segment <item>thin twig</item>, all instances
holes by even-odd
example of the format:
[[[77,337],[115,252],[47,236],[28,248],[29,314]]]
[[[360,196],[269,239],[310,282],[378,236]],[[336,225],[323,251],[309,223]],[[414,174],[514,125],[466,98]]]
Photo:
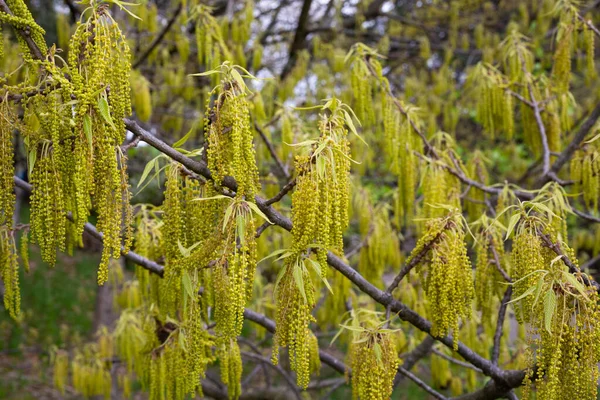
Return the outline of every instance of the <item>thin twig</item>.
[[[543,244],[554,252],[558,256],[560,256],[564,264],[569,268],[569,272],[573,274],[580,275],[582,280],[585,285],[593,287],[596,291],[600,292],[600,284],[593,280],[588,277],[587,275],[581,274],[581,271],[578,266],[571,261],[567,255],[563,252],[559,243],[553,242],[549,235],[538,231],[538,235],[541,239]]]
[[[13,28],[23,39],[26,43],[32,54],[35,58],[39,60],[43,60],[45,56],[32,38],[31,35],[31,27],[27,26],[23,27],[19,27],[13,26]],[[14,15],[4,0],[0,0],[0,11],[12,16]]]
[[[293,379],[281,366],[272,364],[271,360],[268,359],[260,355],[244,351],[240,351],[241,355],[246,358],[259,362],[265,365],[270,367],[280,374],[284,379],[294,395],[298,400],[302,400],[302,396],[297,387]]]
[[[410,258],[408,262],[400,271],[386,290],[387,293],[392,293],[396,288],[404,277],[424,258],[429,251],[436,243],[442,236],[447,225],[443,229],[426,244],[415,256]]]
[[[473,370],[479,373],[483,372],[481,370],[466,362],[459,360],[444,353],[440,350],[434,347],[432,350],[433,353],[442,358],[456,365],[469,369]]]
[[[437,399],[442,400],[446,400],[446,397],[440,393],[436,391],[415,375],[402,367],[398,367],[398,371],[407,377],[415,383],[425,391]]]
[[[270,154],[278,168],[281,174],[285,179],[289,181],[290,175],[287,168],[283,163],[279,157],[273,145],[268,138],[265,133],[263,129],[255,121],[254,126],[255,130],[258,132],[266,146]]]
[[[140,66],[149,56],[156,47],[160,44],[174,24],[178,17],[182,11],[183,7],[182,3],[180,2],[175,10],[173,14],[165,26],[156,38],[152,42],[149,46],[132,65],[134,69]]]
[[[163,275],[164,267],[157,263],[144,257],[143,257],[132,251],[126,251],[122,248],[122,255],[132,262],[139,265],[148,270],[161,276]],[[101,242],[103,241],[103,234],[96,229],[91,223],[86,223],[84,226],[84,231],[94,238]],[[16,186],[29,193],[33,191],[33,186],[14,175],[14,181]],[[73,221],[73,217],[69,214],[65,214],[65,217],[71,221]]]
[[[587,20],[582,16],[579,14],[577,14],[578,19],[582,22],[591,30],[600,38],[600,32],[593,24],[591,20],[587,19]]]
[[[490,241],[489,243],[489,247],[492,252],[492,254],[494,258],[492,262],[494,263],[497,269],[502,276],[506,281],[507,282],[511,284],[512,280],[505,270],[502,267],[499,255],[496,248],[494,244]]]
[[[491,359],[492,363],[497,365],[498,363],[500,349],[500,345],[503,332],[503,327],[507,309],[512,293],[512,286],[509,286],[505,292],[499,309],[498,314],[496,329],[494,337],[494,342],[493,346]]]
[[[296,184],[297,183],[296,178],[295,178],[290,181],[281,189],[279,193],[272,198],[267,200],[266,200],[265,204],[268,206],[280,201]]]

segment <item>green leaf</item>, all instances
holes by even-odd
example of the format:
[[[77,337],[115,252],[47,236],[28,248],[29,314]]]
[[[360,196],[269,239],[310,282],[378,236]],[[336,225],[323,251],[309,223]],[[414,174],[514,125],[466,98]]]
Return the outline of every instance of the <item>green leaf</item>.
[[[300,263],[296,263],[295,267],[294,265],[293,276],[297,286],[301,293],[305,303],[307,303],[307,299],[305,291],[303,277],[302,273],[302,269]]]
[[[526,290],[522,295],[514,299],[507,303],[508,304],[516,302],[530,295],[536,290],[536,286],[532,286]]]
[[[180,330],[178,337],[178,340],[180,348],[183,349],[184,352],[187,353],[186,341],[184,336]]]
[[[329,283],[326,278],[322,276],[321,271],[321,265],[316,261],[312,259],[309,258],[305,261],[308,261],[327,288],[330,292],[333,295],[333,291]]]
[[[224,233],[229,222],[234,209],[234,202],[227,207],[227,208],[224,215],[224,218],[222,230]]]
[[[37,153],[36,149],[33,149],[29,151],[28,156],[28,162],[29,172],[29,176],[31,176],[36,162],[37,157]]]
[[[245,221],[244,217],[240,214],[239,213],[236,217],[236,223],[237,235],[240,241],[240,244],[243,245],[245,244]]]
[[[193,199],[193,201],[202,201],[220,199],[225,199],[232,200],[232,198],[228,196],[222,195],[215,195],[215,196],[200,198]]]
[[[140,187],[145,181],[151,171],[154,167],[154,163],[156,163],[158,158],[158,156],[148,162],[145,167],[142,174],[137,186],[138,187]]]
[[[190,254],[189,250],[184,247],[178,239],[177,243],[179,250],[183,257],[188,257]]]
[[[521,217],[521,215],[517,213],[512,216],[511,216],[507,229],[505,240],[509,238],[516,225],[520,219]]]
[[[600,138],[600,133],[596,135],[587,141],[584,142],[587,144],[591,143],[593,142]]]
[[[587,296],[585,286],[578,280],[569,272],[565,271],[562,271],[563,275],[572,286],[587,300],[589,300],[589,297]]]
[[[85,114],[83,117],[83,129],[87,139],[90,149],[90,153],[92,153],[93,147],[92,125],[92,123],[91,118],[89,114]]]
[[[98,109],[101,115],[106,122],[114,129],[116,129],[114,123],[110,114],[110,110],[109,105],[106,99],[102,96],[101,95],[98,99]]]
[[[534,307],[537,303],[542,290],[544,280],[544,276],[543,276],[539,278],[537,284],[536,283],[535,298],[533,303]]]
[[[550,332],[551,334],[552,319],[554,315],[556,307],[556,295],[552,286],[547,292],[544,299],[544,316],[545,328],[549,334]]]
[[[196,123],[194,123],[188,132],[181,138],[173,144],[174,149],[175,148],[178,148],[182,146],[192,135],[195,132],[196,128]]]
[[[344,110],[344,114],[346,123],[353,134],[357,136],[364,144],[368,146],[367,142],[359,135],[357,131],[350,115],[348,112]]]
[[[112,0],[112,2],[116,4],[120,9],[124,11],[128,14],[135,19],[142,20],[142,19],[129,10],[123,5],[136,6],[139,4],[133,3],[124,2],[117,0]]]
[[[282,258],[284,258],[288,257],[293,253],[287,249],[280,249],[274,251],[257,262],[257,264],[270,258],[275,257],[281,254],[288,253],[290,253],[286,256]]]
[[[186,293],[189,297],[193,299],[195,296],[194,290],[193,289],[193,285],[191,279],[187,270],[184,270],[182,276],[182,283],[186,292]]]
[[[376,342],[373,347],[376,358],[377,361],[380,366],[382,362],[382,350],[380,344]]]
[[[273,294],[275,296],[277,292],[278,286],[285,273],[287,270],[287,264],[286,263],[280,270],[276,279],[274,287]]]
[[[292,147],[299,147],[312,145],[318,141],[316,140],[307,140],[302,142],[294,144],[286,143],[285,144]]]
[[[232,77],[238,84],[243,91],[247,90],[246,89],[246,85],[243,78],[242,77],[236,69],[232,69],[231,72]]]
[[[222,72],[220,68],[215,68],[217,69],[214,69],[200,73],[190,74],[190,76],[199,76],[201,77],[208,76],[219,73],[223,73]]]
[[[269,219],[258,207],[255,203],[251,202],[247,202],[247,204],[253,211],[267,222],[270,224],[274,224]]]

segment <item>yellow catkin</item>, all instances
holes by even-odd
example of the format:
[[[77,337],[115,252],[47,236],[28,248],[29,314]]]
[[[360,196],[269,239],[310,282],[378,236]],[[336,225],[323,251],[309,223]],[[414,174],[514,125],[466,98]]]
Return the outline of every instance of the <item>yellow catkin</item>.
[[[473,279],[471,269],[471,264],[467,254],[464,228],[459,216],[451,216],[441,219],[434,219],[429,222],[426,233],[421,237],[412,252],[409,260],[426,250],[426,262],[416,266],[421,277],[429,305],[432,324],[431,335],[436,336],[444,336],[452,330],[455,349],[458,344],[458,330],[460,320],[469,318],[471,314],[471,302],[474,297]]]
[[[393,383],[400,361],[398,358],[395,343],[392,339],[393,333],[387,333],[376,330],[372,331],[367,330],[359,334],[357,339],[351,343],[350,357],[352,368],[352,395],[353,399],[375,399],[380,400],[389,399],[393,390]]]

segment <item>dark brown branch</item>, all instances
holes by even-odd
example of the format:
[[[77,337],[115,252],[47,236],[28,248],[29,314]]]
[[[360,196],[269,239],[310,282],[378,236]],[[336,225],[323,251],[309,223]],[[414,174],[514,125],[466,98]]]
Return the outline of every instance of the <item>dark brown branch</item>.
[[[593,24],[591,20],[587,20],[579,14],[577,14],[578,19],[583,23],[591,30],[595,33],[594,34],[600,38],[600,32]]]
[[[386,290],[387,293],[392,293],[396,288],[404,277],[424,258],[429,251],[436,243],[442,235],[446,227],[444,227],[439,233],[426,244],[420,252],[410,259],[408,263],[403,267],[393,281]]]
[[[24,28],[13,27],[17,33],[21,36],[26,43],[32,53],[33,57],[39,60],[43,60],[45,56],[31,37],[31,30],[32,28],[28,26]],[[12,16],[14,15],[4,0],[0,0],[0,11]]]
[[[289,193],[296,184],[297,183],[296,178],[294,178],[283,187],[279,193],[272,198],[265,201],[265,205],[269,206],[280,201],[287,193]]]
[[[466,362],[457,359],[447,355],[440,350],[433,348],[432,351],[434,354],[456,365],[473,370],[480,373],[482,372],[481,370]]]
[[[132,65],[132,68],[136,68],[140,66],[149,56],[152,52],[163,40],[166,35],[172,27],[182,11],[183,7],[181,1],[175,10],[173,14],[165,26],[156,38],[152,42],[149,46]]]
[[[272,364],[271,360],[266,358],[261,355],[247,352],[245,351],[240,351],[241,355],[246,358],[259,362],[263,365],[267,365],[273,369],[283,377],[287,384],[290,388],[296,399],[302,400],[302,396],[297,387],[293,379],[281,366]]]
[[[600,103],[598,103],[587,118],[581,125],[573,138],[566,147],[553,164],[550,171],[557,174],[563,165],[569,161],[573,154],[579,147],[580,144],[588,134],[597,121],[600,117]],[[545,181],[549,178],[548,176]]]
[[[153,261],[139,255],[132,251],[125,252],[123,249],[122,254],[125,258],[162,277],[164,270],[163,266]],[[103,234],[96,229],[91,223],[86,223],[84,226],[84,231],[94,238],[101,242],[103,241]],[[15,176],[14,179],[16,186],[29,193],[33,191],[32,185]],[[65,216],[71,221],[73,221],[73,217],[69,214]]]
[[[296,62],[298,50],[299,52],[304,45],[306,37],[308,33],[307,28],[309,17],[309,12],[312,4],[312,0],[304,0],[300,14],[294,38],[290,46],[288,58],[287,62],[282,71],[280,77],[282,81],[290,73]]]
[[[500,348],[500,344],[503,332],[503,327],[506,314],[508,306],[512,293],[512,286],[509,286],[506,291],[502,299],[498,314],[496,329],[494,337],[494,345],[493,343],[491,362],[497,365],[498,363]]]
[[[437,399],[442,400],[446,400],[447,398],[429,386],[415,375],[409,371],[402,367],[399,367],[398,370],[400,373],[412,380],[416,384],[429,394]]]
[[[265,134],[262,128],[255,122],[254,125],[255,130],[258,132],[266,146],[271,156],[275,162],[281,174],[286,180],[290,180],[290,176],[287,167],[283,163],[279,157],[274,147],[270,141]]]

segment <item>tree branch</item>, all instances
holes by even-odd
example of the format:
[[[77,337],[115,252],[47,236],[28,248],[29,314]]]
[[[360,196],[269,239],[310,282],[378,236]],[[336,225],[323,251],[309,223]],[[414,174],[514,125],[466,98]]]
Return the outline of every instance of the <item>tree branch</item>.
[[[550,171],[554,173],[558,173],[562,166],[569,161],[573,154],[578,148],[580,144],[584,139],[600,117],[600,103],[598,103],[587,118],[581,125],[573,138],[552,165]]]
[[[163,266],[132,251],[125,252],[123,248],[122,253],[124,257],[134,263],[139,265],[153,273],[154,273],[162,277],[164,272],[164,268]],[[84,231],[97,240],[101,242],[103,241],[103,234],[96,229],[92,224],[88,222],[84,226]],[[32,185],[15,176],[14,179],[16,186],[29,193],[32,193],[33,189]],[[73,221],[72,215],[68,214],[64,216],[71,221]]]
[[[494,341],[491,360],[494,364],[498,365],[499,354],[500,350],[500,344],[503,332],[503,327],[506,314],[508,306],[512,293],[512,286],[509,286],[506,291],[502,299],[498,314],[496,329],[494,337]]]
[[[446,400],[447,398],[429,386],[423,381],[409,371],[402,367],[399,367],[398,370],[399,372],[410,379],[414,382],[425,391],[437,399],[442,400]]]
[[[24,40],[35,58],[39,60],[43,60],[45,56],[31,37],[31,30],[32,28],[28,26],[23,28],[13,26],[13,28]],[[12,16],[14,15],[4,0],[0,0],[0,11]]]
[[[278,156],[276,151],[272,144],[267,137],[264,132],[262,128],[255,121],[254,126],[255,130],[258,132],[266,146],[271,156],[275,162],[281,174],[285,179],[289,181],[290,175],[286,167]]]
[[[482,373],[482,371],[481,370],[466,362],[464,362],[453,357],[447,355],[441,351],[433,347],[432,352],[438,356],[456,365],[473,370],[477,372]]]
[[[134,69],[140,66],[149,56],[152,52],[163,40],[166,35],[172,27],[182,11],[183,7],[181,2],[180,2],[169,20],[162,30],[149,46],[132,65]]]
[[[289,50],[288,60],[283,69],[279,79],[283,80],[290,73],[296,61],[298,51],[304,46],[304,42],[308,32],[307,27],[309,16],[309,12],[312,4],[312,0],[304,0],[298,21],[295,35]]]

